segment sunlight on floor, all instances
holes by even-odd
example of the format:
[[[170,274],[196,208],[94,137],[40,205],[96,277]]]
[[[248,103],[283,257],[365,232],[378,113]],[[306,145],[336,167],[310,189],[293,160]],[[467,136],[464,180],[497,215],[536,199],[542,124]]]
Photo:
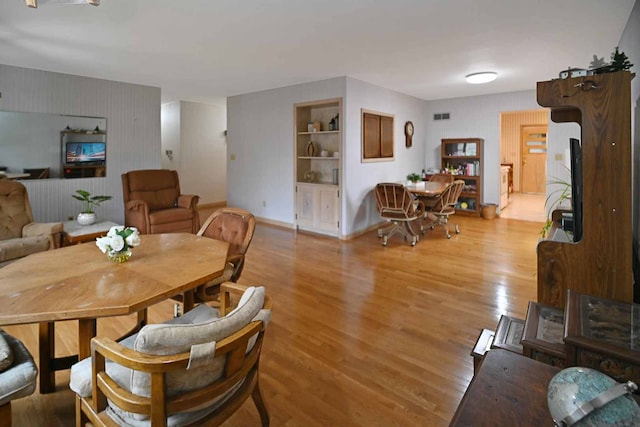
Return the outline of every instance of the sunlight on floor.
[[[500,212],[500,217],[503,218],[518,219],[520,220],[546,222],[546,214],[544,206],[546,196],[543,194],[534,194],[512,193],[509,204]]]

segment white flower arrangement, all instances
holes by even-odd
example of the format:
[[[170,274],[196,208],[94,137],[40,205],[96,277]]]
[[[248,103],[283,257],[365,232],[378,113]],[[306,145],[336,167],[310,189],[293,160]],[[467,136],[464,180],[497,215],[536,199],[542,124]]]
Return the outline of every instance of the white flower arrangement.
[[[96,244],[103,253],[112,252],[121,252],[126,251],[131,247],[137,247],[140,243],[139,231],[134,227],[112,226],[105,237],[100,237],[96,239]]]

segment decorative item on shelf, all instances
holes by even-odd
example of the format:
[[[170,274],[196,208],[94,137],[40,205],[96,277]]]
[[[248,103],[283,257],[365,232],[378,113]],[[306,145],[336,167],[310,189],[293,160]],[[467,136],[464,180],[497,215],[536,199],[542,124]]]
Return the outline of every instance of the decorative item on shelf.
[[[334,118],[333,117],[334,123],[334,130],[339,130],[339,114],[338,112]]]
[[[320,132],[321,130],[321,123],[318,121],[314,121],[316,122],[313,122],[312,131],[310,132]]]
[[[314,157],[315,155],[315,148],[313,143],[310,139],[307,144],[306,151],[307,156],[310,157]]]
[[[314,182],[316,176],[314,171],[310,170],[304,173],[304,178],[305,182],[310,183]]]
[[[331,131],[337,130],[336,129],[335,124],[335,120],[333,117],[329,122],[328,130]]]
[[[313,122],[308,122],[307,127],[307,132],[309,132],[310,133],[314,131],[313,128]]]
[[[96,240],[96,244],[101,251],[106,254],[111,261],[122,263],[128,260],[132,254],[130,248],[138,246],[140,243],[139,231],[134,227],[115,226],[110,228],[106,236],[97,238]]]
[[[332,157],[337,158],[339,157],[339,153],[338,151],[334,151],[332,154]]]
[[[338,185],[339,181],[339,171],[337,168],[333,168],[335,169],[332,169],[332,181],[333,185]]]
[[[325,150],[323,150],[320,152],[320,156],[323,157],[329,157],[329,151]]]
[[[99,206],[103,202],[111,199],[113,196],[106,196],[102,195],[98,196],[93,196],[88,192],[84,190],[76,190],[76,194],[72,195],[72,197],[84,203],[83,209],[78,215],[77,220],[80,225],[88,225],[93,224],[96,220],[96,215],[94,211],[94,207]]]

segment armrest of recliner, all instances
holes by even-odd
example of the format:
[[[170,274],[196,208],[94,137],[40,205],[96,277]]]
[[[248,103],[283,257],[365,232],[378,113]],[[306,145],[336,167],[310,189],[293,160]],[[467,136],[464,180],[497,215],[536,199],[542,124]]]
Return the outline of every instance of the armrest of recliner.
[[[24,226],[22,230],[22,236],[26,237],[47,236],[50,243],[49,249],[54,249],[60,247],[60,234],[63,230],[63,225],[61,222],[49,223],[38,223],[32,222]]]
[[[199,200],[199,196],[195,195],[180,195],[177,200],[177,206],[183,208],[189,209],[193,211],[196,211],[196,207]]]
[[[130,200],[125,205],[125,225],[137,228],[141,234],[149,234],[149,229],[148,219],[149,213],[149,208],[147,203],[141,200]]]

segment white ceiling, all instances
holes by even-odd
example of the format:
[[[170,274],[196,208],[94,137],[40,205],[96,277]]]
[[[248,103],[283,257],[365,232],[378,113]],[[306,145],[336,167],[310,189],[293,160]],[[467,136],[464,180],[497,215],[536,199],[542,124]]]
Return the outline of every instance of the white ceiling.
[[[223,97],[341,76],[348,76],[426,100],[535,89],[535,82],[556,77],[559,71],[569,66],[587,68],[594,54],[607,59],[619,41],[635,0],[253,0],[102,0],[99,7],[80,5],[51,5],[33,9],[25,7],[24,0],[0,0],[0,63],[161,87],[163,102],[178,100],[217,102]],[[491,69],[499,73],[497,81],[484,85],[469,85],[464,82],[465,74]],[[640,58],[630,58],[637,64]]]

